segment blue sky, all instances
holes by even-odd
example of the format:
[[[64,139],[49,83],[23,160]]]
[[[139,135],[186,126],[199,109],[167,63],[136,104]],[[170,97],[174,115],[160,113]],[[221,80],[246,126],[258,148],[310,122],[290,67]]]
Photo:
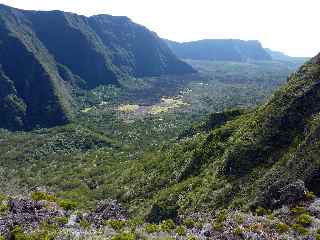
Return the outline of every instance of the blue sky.
[[[128,16],[134,21],[141,24],[158,33],[159,36],[176,41],[189,41],[203,39],[232,38],[248,40],[260,40],[264,47],[282,51],[293,56],[312,56],[320,52],[320,33],[319,29],[320,21],[320,0],[314,0],[160,0],[55,0],[51,1],[41,0],[0,0],[1,3],[24,9],[45,10],[62,10],[90,16],[96,14],[106,14]]]

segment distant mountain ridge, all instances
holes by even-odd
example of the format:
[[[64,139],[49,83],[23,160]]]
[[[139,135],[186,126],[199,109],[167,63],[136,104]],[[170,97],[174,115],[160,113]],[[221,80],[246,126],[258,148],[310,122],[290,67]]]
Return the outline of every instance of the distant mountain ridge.
[[[253,41],[246,41],[234,39],[209,39],[207,40],[202,40],[190,42],[180,43],[168,40],[166,40],[167,44],[176,55],[182,59],[202,60],[217,61],[234,61],[238,62],[259,61],[263,61],[272,60],[271,56],[264,49],[259,41],[251,40]]]
[[[305,62],[311,58],[303,57],[293,57],[289,56],[284,53],[279,51],[275,51],[268,48],[265,48],[266,52],[271,56],[273,60],[282,61],[294,61]]]
[[[4,5],[0,5],[0,84],[1,88],[0,97],[0,127],[14,130],[21,129],[30,129],[36,127],[48,127],[63,124],[69,121],[72,115],[71,104],[72,100],[68,90],[72,85],[89,89],[99,85],[110,84],[120,85],[120,80],[129,77],[139,77],[158,76],[164,74],[180,74],[191,73],[195,72],[190,66],[178,59],[158,36],[144,27],[134,23],[126,17],[115,17],[107,15],[99,15],[91,17],[87,17],[60,11],[29,11],[12,8]]]

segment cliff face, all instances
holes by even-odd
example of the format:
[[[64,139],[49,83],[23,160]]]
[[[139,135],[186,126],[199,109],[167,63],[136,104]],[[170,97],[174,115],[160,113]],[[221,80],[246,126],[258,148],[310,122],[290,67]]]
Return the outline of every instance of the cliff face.
[[[0,62],[2,70],[2,76],[1,80],[2,84],[10,83],[10,91],[2,97],[2,100],[8,104],[2,105],[1,111],[6,113],[4,118],[10,118],[5,121],[0,122],[0,127],[6,127],[13,130],[17,127],[19,128],[31,128],[37,125],[44,126],[59,125],[67,122],[69,117],[68,102],[68,97],[64,89],[64,81],[59,75],[54,60],[32,29],[31,23],[24,15],[21,11],[1,6],[0,23]],[[11,122],[12,119],[16,119],[17,124]]]
[[[103,15],[89,18],[70,13],[66,13],[58,11],[47,12],[27,11],[11,8],[0,4],[0,55],[1,75],[0,84],[7,86],[2,92],[1,101],[9,103],[1,106],[0,111],[7,113],[0,122],[0,127],[8,128],[12,130],[33,128],[37,126],[46,127],[63,124],[69,121],[71,115],[70,96],[67,89],[69,85],[76,85],[83,88],[90,89],[102,84],[113,84],[118,85],[121,78],[132,76],[136,77],[157,76],[164,74],[181,74],[195,72],[190,66],[177,59],[163,42],[156,35],[145,28],[132,22],[128,18]]]
[[[203,60],[222,61],[236,61],[240,62],[255,61],[271,60],[270,55],[263,48],[260,42],[256,41],[247,41],[228,39],[223,39],[219,40],[203,40],[192,42],[180,43],[171,41],[167,41],[168,45],[175,54],[179,57],[183,59]]]

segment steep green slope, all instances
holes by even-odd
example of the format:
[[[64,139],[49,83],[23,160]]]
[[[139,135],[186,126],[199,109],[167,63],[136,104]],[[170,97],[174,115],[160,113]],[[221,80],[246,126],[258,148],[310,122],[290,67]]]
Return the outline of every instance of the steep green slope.
[[[279,207],[281,203],[281,193],[285,187],[300,180],[304,182],[309,190],[319,194],[319,138],[320,82],[320,54],[307,63],[297,72],[290,77],[287,85],[279,90],[268,103],[255,110],[244,113],[233,120],[229,121],[227,117],[217,119],[226,119],[226,124],[216,126],[207,133],[199,133],[192,138],[187,139],[182,143],[170,150],[171,158],[166,158],[164,165],[156,171],[175,173],[170,175],[163,175],[165,179],[169,179],[165,188],[153,196],[158,205],[170,205],[179,210],[192,208],[200,211],[206,208],[214,209],[221,207],[239,206],[248,205],[253,207],[260,206],[271,208]]]
[[[260,42],[256,41],[247,41],[232,39],[223,39],[219,40],[211,39],[206,40],[202,40],[191,42],[180,43],[167,40],[166,41],[168,45],[175,54],[179,57],[183,59],[201,60],[218,61],[235,61],[239,62],[256,61],[266,61],[272,59],[262,46]]]
[[[66,13],[58,11],[46,12],[39,12],[32,11],[23,13],[32,22],[32,27],[40,41],[43,43],[58,63],[70,69],[73,74],[78,76],[85,81],[85,86],[91,88],[101,84],[118,84],[118,80],[120,76],[120,72],[113,63],[108,49],[104,46],[102,42],[92,29],[88,25],[86,18],[75,14]],[[49,27],[51,31],[47,31]]]
[[[48,53],[44,46],[38,39],[30,27],[30,24],[20,11],[2,6],[1,5],[0,26],[0,37],[1,41],[0,48],[0,63],[7,80],[13,84],[12,90],[17,97],[4,96],[4,98],[10,99],[10,105],[15,108],[19,105],[19,112],[23,111],[26,113],[20,113],[24,116],[19,122],[20,127],[28,129],[37,126],[47,127],[67,123],[70,116],[69,101],[69,95],[65,89],[65,84],[57,72],[53,58]],[[1,127],[12,128],[13,125],[7,121],[1,122]],[[15,118],[14,111],[10,113]],[[20,118],[19,114],[15,117]]]
[[[195,72],[190,66],[178,59],[156,35],[145,28],[132,22],[126,18],[102,15],[89,18],[70,13],[66,13],[59,11],[46,12],[36,11],[26,11],[12,8],[0,4],[0,49],[1,81],[11,81],[15,99],[10,97],[9,107],[1,111],[12,111],[11,119],[18,118],[11,123],[8,119],[0,120],[0,127],[7,128],[12,130],[27,129],[38,127],[49,127],[68,123],[72,115],[72,105],[73,101],[70,93],[72,88],[92,89],[100,85],[111,84],[121,86],[121,80],[135,77],[158,76],[165,74],[186,74]],[[1,101],[9,101],[4,99],[10,94],[6,94]]]

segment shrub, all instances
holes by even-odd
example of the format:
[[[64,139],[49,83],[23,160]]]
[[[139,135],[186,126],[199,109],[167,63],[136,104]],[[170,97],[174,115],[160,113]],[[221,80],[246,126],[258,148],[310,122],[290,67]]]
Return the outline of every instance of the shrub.
[[[265,208],[261,207],[260,207],[256,209],[255,212],[257,216],[263,216],[267,214],[268,212]]]
[[[4,215],[9,211],[9,207],[8,204],[4,204],[0,205],[0,216],[3,215]]]
[[[310,225],[312,221],[312,217],[309,215],[307,214],[304,214],[300,215],[298,218],[297,216],[296,223],[301,225],[306,226]]]
[[[223,230],[224,226],[222,223],[219,223],[215,222],[215,224],[214,222],[212,226],[214,230],[219,232]]]
[[[245,219],[243,215],[237,214],[235,217],[235,221],[239,224],[243,224],[245,221]]]
[[[301,206],[296,206],[290,209],[292,213],[297,214],[301,214],[306,212],[306,211],[305,207]]]
[[[90,227],[90,222],[89,224],[88,220],[84,219],[81,219],[79,224],[80,224],[81,227],[85,229],[91,228]]]
[[[32,199],[36,201],[45,200],[51,202],[55,202],[57,200],[55,196],[49,194],[44,192],[33,192],[31,198],[32,196]]]
[[[289,226],[287,224],[283,223],[277,223],[275,227],[278,233],[283,234],[281,233],[285,233],[289,231]]]
[[[316,233],[315,238],[316,240],[320,240],[320,234],[318,233]]]
[[[146,232],[150,234],[153,233],[158,232],[158,230],[159,230],[157,225],[155,224],[148,224],[145,229],[146,229]]]
[[[67,211],[74,210],[76,207],[76,205],[73,201],[69,200],[60,200],[58,204],[59,204],[59,206],[63,208],[63,209]]]
[[[125,227],[126,223],[125,221],[114,219],[112,219],[108,221],[108,223],[114,230],[119,231]]]
[[[6,240],[4,236],[0,235],[0,240]]]
[[[180,226],[176,229],[176,233],[180,236],[185,236],[186,234],[186,230],[184,226]]]
[[[221,223],[222,223],[226,220],[227,216],[227,214],[226,210],[221,210],[218,214],[216,218],[216,222]]]
[[[272,214],[268,214],[267,217],[268,220],[273,220],[274,219],[274,215],[271,213]]]
[[[142,225],[144,224],[144,220],[141,218],[133,218],[135,219],[131,219],[127,221],[127,225],[132,228],[136,228],[137,226]]]
[[[308,235],[308,229],[304,228],[302,225],[298,224],[294,224],[293,223],[292,228],[302,236],[304,236]]]
[[[169,220],[165,220],[161,223],[160,227],[162,231],[169,232],[175,229],[175,224],[173,220],[171,219],[167,219]]]
[[[178,215],[178,207],[174,205],[170,205],[169,203],[161,203],[163,204],[158,203],[153,205],[151,210],[149,214],[147,215],[146,220],[147,222],[156,223],[158,224],[159,223],[164,220],[169,219],[176,219]]]
[[[316,195],[312,192],[307,192],[306,195],[306,199],[310,201],[314,200],[316,197]]]
[[[197,237],[196,237],[192,235],[188,237],[188,240],[197,240]]]
[[[194,227],[195,225],[195,223],[193,219],[189,218],[187,218],[184,222],[184,223],[186,226],[186,227],[190,229]]]
[[[241,237],[243,233],[242,229],[239,227],[237,227],[233,232],[234,236]]]
[[[241,210],[245,208],[246,207],[245,204],[245,200],[243,199],[237,199],[233,201],[230,206],[232,209],[236,209]]]
[[[196,228],[200,230],[203,228],[203,223],[201,222],[197,222],[195,225]]]
[[[30,235],[31,236],[26,239],[30,240],[28,239],[33,240],[54,240],[56,236],[56,232],[50,232],[46,230],[42,231],[34,232]]]
[[[26,235],[23,230],[21,226],[20,225],[16,225],[12,231],[11,233],[14,237],[15,240],[31,240],[31,238]]]
[[[135,240],[135,236],[133,234],[127,233],[123,233],[119,234],[112,236],[111,240]]]
[[[53,220],[60,225],[64,225],[68,223],[68,217],[64,216],[60,216],[62,217],[57,217]]]
[[[0,202],[1,202],[7,199],[7,196],[0,193]]]

